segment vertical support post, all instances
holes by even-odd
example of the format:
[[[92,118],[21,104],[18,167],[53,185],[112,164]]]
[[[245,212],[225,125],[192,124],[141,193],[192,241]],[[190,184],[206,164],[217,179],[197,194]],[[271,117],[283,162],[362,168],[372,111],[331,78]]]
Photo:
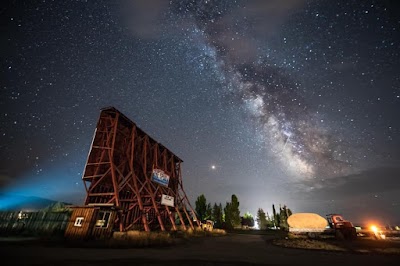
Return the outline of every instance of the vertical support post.
[[[183,188],[183,185],[181,177],[181,167],[179,167],[179,185],[181,190],[182,190],[184,197],[185,200],[186,198],[187,203],[189,206],[191,210],[193,215],[196,219],[197,226],[200,227],[200,224],[196,215],[193,208],[190,203],[189,199],[188,199],[186,194]],[[192,223],[190,222],[192,227],[193,227]],[[185,212],[187,212],[186,209],[185,207]]]
[[[171,222],[172,228],[175,232],[177,229],[175,224],[175,220],[173,216],[172,218],[172,213],[169,208],[168,206],[165,206],[167,213],[168,216]]]
[[[185,213],[188,220],[191,228],[193,229],[191,230],[194,230],[194,226],[191,220],[191,218],[186,209],[186,207],[184,204],[183,207],[184,213]]]
[[[146,136],[144,142],[144,166],[144,174],[146,177],[147,186],[149,195],[150,195],[153,207],[157,217],[157,219],[159,223],[161,231],[165,231],[165,227],[160,214],[157,204],[155,200],[155,196],[150,183],[151,181],[147,174],[147,148],[148,136]]]
[[[117,178],[115,168],[114,155],[115,147],[115,143],[117,131],[119,115],[119,113],[116,113],[114,120],[112,141],[111,150],[109,150],[109,154],[111,165],[112,185],[113,183],[114,194],[116,206],[119,207],[120,205],[118,191]]]
[[[178,207],[175,205],[175,209],[178,215],[182,226],[185,231],[187,230],[185,223],[181,214],[179,211]]]
[[[139,207],[141,219],[145,230],[147,232],[151,231],[144,211],[143,204],[140,192],[138,187],[137,178],[134,171],[135,148],[136,141],[136,126],[132,126],[131,141],[131,149],[129,166],[130,166],[131,175],[133,179],[134,186],[135,192]]]

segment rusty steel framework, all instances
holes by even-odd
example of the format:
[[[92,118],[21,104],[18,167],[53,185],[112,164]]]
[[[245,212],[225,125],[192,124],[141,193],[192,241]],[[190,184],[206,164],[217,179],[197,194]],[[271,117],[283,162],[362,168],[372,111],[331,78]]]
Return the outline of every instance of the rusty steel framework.
[[[112,106],[101,110],[100,117],[98,121],[82,178],[86,189],[85,205],[92,206],[113,206],[119,210],[117,217],[114,224],[121,231],[136,229],[148,231],[155,230],[176,230],[179,223],[184,231],[189,227],[193,229],[200,226],[192,207],[183,188],[181,168],[182,160],[161,144],[156,141],[139,128],[127,117]],[[167,186],[158,184],[151,179],[154,168],[164,171],[170,178]],[[174,207],[161,204],[161,198],[163,194],[174,198]]]

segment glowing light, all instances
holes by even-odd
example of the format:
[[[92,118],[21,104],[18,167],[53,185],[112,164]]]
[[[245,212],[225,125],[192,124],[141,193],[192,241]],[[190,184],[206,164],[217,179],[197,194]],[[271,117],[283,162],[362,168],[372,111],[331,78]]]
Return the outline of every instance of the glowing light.
[[[373,225],[369,228],[375,233],[379,232],[378,231],[378,228],[374,225]]]
[[[379,230],[377,226],[373,225],[370,228],[371,230],[374,234],[377,239],[382,239],[382,240],[386,239],[386,237],[384,233],[380,230]]]
[[[51,200],[77,203],[81,200],[81,195],[84,195],[84,189],[83,185],[76,185],[76,182],[71,182],[71,169],[70,164],[67,163],[63,165],[56,164],[52,165],[44,165],[43,169],[47,169],[37,174],[32,174],[28,172],[18,177],[17,181],[2,189],[0,193],[0,210],[2,211],[20,209],[20,206],[29,205],[36,200]]]
[[[215,170],[216,168],[215,164],[214,166],[213,164],[211,167],[212,170]]]

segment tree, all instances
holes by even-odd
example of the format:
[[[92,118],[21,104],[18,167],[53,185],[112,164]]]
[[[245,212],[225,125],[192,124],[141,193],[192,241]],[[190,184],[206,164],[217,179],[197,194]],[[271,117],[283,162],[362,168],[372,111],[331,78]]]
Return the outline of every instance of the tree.
[[[280,218],[278,213],[277,215],[275,208],[274,203],[272,206],[273,211],[273,215],[274,227],[279,226],[280,222]]]
[[[201,195],[197,197],[197,199],[195,203],[195,210],[198,217],[197,218],[201,221],[202,221],[206,218],[207,212],[207,204],[206,199],[204,195],[205,194],[201,194]]]
[[[252,215],[248,212],[246,212],[242,218],[241,216],[241,223],[242,227],[253,227],[254,225],[254,219]]]
[[[231,202],[227,202],[224,210],[225,214],[225,218],[226,226],[229,229],[233,229],[233,228],[241,225],[241,221],[239,207],[239,202],[237,196],[233,194],[231,198]]]
[[[204,220],[211,219],[212,219],[212,210],[211,203],[208,203],[206,208]]]
[[[215,222],[214,227],[218,228],[222,228],[223,220],[223,214],[222,205],[220,204],[218,205],[215,203],[212,210],[212,220]]]
[[[42,211],[47,212],[63,212],[70,211],[70,210],[65,203],[61,202],[55,202],[42,209]]]
[[[284,205],[283,207],[280,207],[280,211],[279,215],[280,219],[280,225],[279,223],[280,229],[284,230],[288,230],[289,225],[288,227],[287,219],[292,213],[292,211]]]
[[[235,226],[239,226],[241,221],[240,216],[239,206],[239,202],[237,196],[233,194],[232,197],[232,202],[231,206],[232,216],[233,225]]]
[[[232,216],[231,211],[231,204],[230,202],[226,202],[226,205],[224,209],[225,219],[225,225],[226,229],[233,229],[232,219],[231,216]]]
[[[287,209],[287,217],[291,216],[292,215],[292,211],[288,208]]]
[[[266,214],[267,226],[267,228],[270,228],[274,227],[274,222],[273,217],[268,214],[268,211]]]
[[[261,208],[259,208],[257,212],[257,214],[256,218],[258,226],[260,230],[263,230],[267,229],[267,222],[266,215],[263,209]]]

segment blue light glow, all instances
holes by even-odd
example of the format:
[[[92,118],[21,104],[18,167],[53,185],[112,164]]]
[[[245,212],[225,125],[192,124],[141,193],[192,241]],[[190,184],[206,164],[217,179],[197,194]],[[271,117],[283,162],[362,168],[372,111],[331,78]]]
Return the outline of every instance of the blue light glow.
[[[42,199],[66,202],[76,204],[82,204],[83,199],[85,194],[83,185],[81,179],[81,172],[83,168],[83,165],[79,167],[73,163],[66,162],[63,164],[58,163],[55,165],[44,165],[41,172],[26,173],[24,176],[19,176],[16,182],[12,182],[9,186],[0,191],[0,210],[7,210],[15,208],[21,205],[28,204],[33,200],[32,197],[37,197]]]

